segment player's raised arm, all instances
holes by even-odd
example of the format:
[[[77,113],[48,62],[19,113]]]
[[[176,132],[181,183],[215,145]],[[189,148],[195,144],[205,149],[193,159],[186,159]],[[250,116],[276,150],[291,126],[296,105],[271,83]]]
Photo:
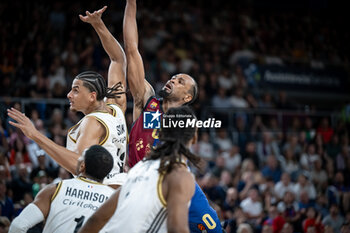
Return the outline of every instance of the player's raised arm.
[[[24,135],[36,142],[40,147],[58,163],[73,174],[77,173],[76,172],[76,166],[78,159],[80,155],[74,152],[70,151],[64,147],[57,144],[38,131],[28,117],[19,111],[13,108],[8,109],[8,114],[11,118],[15,120],[16,122],[9,121],[10,124],[22,130]]]
[[[117,87],[118,88],[112,92],[116,93],[121,92],[126,92],[126,57],[124,52],[121,46],[118,42],[109,31],[105,25],[101,17],[103,13],[107,8],[106,6],[99,10],[92,13],[86,10],[86,16],[78,15],[83,22],[90,23],[97,33],[100,39],[104,49],[109,56],[111,61],[109,68],[108,75],[108,87],[111,88]],[[126,94],[121,94],[116,97],[107,99],[107,102],[116,104],[120,106],[124,113],[126,109]]]
[[[134,99],[134,120],[138,117],[142,110],[148,98],[154,95],[154,90],[148,83],[145,79],[144,65],[143,64],[142,58],[138,50],[138,34],[136,18],[136,13],[137,7],[136,0],[127,0],[126,6],[124,14],[123,31],[125,49],[128,65],[127,72],[129,88]]]

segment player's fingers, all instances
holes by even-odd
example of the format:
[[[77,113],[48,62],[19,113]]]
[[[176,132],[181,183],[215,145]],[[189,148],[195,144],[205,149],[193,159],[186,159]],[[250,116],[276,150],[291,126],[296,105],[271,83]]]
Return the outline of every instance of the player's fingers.
[[[8,109],[8,115],[10,116],[11,115],[13,117],[20,118],[21,114],[22,113],[18,112],[15,110],[11,108],[12,109]]]
[[[17,115],[10,112],[9,111],[8,116],[18,122],[22,122],[21,118]]]
[[[88,11],[86,11],[87,16],[92,16],[92,14]]]
[[[104,6],[103,8],[99,10],[102,14],[107,8],[107,6]]]
[[[80,14],[79,17],[83,22],[86,22],[86,18]]]
[[[16,120],[18,122],[19,122],[23,123],[27,118],[24,113],[21,112],[13,108],[12,108],[8,110],[8,115],[12,118]]]
[[[14,126],[18,128],[21,128],[21,125],[12,121],[9,121],[9,125],[10,123],[13,127]]]

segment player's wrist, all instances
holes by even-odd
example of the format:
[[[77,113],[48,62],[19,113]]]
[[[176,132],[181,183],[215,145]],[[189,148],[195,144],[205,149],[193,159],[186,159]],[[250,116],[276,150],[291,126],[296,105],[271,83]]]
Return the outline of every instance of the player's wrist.
[[[101,18],[95,21],[91,22],[91,25],[96,29],[97,28],[101,28],[103,26],[103,22]]]

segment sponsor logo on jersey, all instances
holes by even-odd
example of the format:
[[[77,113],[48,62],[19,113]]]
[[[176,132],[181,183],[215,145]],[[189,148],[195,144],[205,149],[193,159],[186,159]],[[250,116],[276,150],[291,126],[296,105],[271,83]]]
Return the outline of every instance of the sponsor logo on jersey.
[[[150,106],[151,109],[155,109],[156,108],[158,104],[156,102],[152,102]]]

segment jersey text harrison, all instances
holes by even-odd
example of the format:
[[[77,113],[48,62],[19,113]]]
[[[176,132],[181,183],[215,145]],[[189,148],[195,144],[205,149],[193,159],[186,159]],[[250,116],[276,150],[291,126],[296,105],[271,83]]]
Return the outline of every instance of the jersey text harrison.
[[[75,188],[67,187],[65,194],[67,196],[73,197],[84,200],[93,201],[97,201],[101,203],[105,202],[108,198],[106,195],[95,192],[86,191],[84,190],[80,190]]]

